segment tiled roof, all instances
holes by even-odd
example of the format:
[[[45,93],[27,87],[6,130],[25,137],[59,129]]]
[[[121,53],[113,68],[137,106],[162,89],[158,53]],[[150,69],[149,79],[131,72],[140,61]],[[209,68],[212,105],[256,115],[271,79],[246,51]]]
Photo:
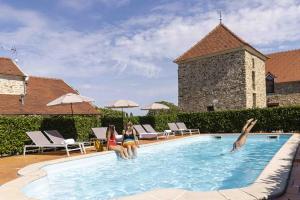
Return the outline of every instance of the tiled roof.
[[[23,73],[13,61],[9,58],[0,57],[0,74],[10,75],[19,76],[26,76]]]
[[[275,75],[275,82],[279,83],[281,82],[285,82],[300,81],[300,49],[296,50],[294,50],[282,52],[273,53],[268,55],[269,59],[266,61],[266,74],[269,72],[274,75]]]
[[[67,93],[77,93],[68,85],[62,80],[58,79],[45,78],[37,77],[29,77],[27,88],[27,93],[24,99],[24,105],[21,104],[19,95],[0,95],[0,114],[7,115],[29,114],[46,115],[71,114],[71,109],[70,105],[46,106],[46,104],[55,99]],[[88,103],[78,103],[73,105],[74,114],[99,114],[95,109],[95,108]]]
[[[245,47],[249,47],[250,49],[254,50],[254,52],[261,55],[261,56],[266,57],[250,45],[244,41],[227,28],[226,26],[221,23],[216,27],[212,30],[212,31],[196,44],[182,55],[175,60],[176,63],[198,57],[207,56],[219,53],[225,52],[229,50],[241,48]]]

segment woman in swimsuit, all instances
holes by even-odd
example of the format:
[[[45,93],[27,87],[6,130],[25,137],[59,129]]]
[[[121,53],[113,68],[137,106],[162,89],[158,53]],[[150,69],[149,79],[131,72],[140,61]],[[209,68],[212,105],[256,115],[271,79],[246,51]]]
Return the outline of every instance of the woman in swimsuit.
[[[127,148],[129,156],[132,158],[137,156],[137,149],[139,146],[135,131],[133,128],[133,126],[132,122],[129,122],[128,121],[126,130],[123,131],[123,141],[122,143],[123,147]]]
[[[120,157],[124,159],[128,159],[129,155],[128,157],[127,151],[123,146],[119,145],[117,145],[117,144],[114,132],[115,132],[115,127],[113,125],[109,125],[106,136],[107,136],[107,148],[108,150],[112,150],[116,152],[116,153],[121,156]]]

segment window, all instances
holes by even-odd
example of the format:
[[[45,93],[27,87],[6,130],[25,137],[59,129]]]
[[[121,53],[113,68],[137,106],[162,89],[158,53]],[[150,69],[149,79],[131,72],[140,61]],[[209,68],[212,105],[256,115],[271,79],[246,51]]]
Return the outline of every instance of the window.
[[[215,110],[214,107],[215,106],[210,105],[212,106],[207,106],[207,111],[209,112],[213,112]]]
[[[252,58],[252,68],[255,68],[255,60],[256,59]]]
[[[256,93],[253,93],[253,108],[256,108]]]
[[[252,71],[252,87],[254,91],[256,87],[255,80],[255,71]]]
[[[274,93],[275,91],[274,77],[271,75],[267,75],[266,80],[266,93],[269,94]]]

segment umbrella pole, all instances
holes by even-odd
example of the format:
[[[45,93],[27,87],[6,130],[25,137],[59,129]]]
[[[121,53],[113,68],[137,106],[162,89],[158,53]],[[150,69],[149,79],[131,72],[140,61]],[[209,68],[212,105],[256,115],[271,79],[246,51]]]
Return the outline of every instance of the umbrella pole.
[[[122,117],[123,129],[125,130],[124,116],[123,107],[122,108]]]

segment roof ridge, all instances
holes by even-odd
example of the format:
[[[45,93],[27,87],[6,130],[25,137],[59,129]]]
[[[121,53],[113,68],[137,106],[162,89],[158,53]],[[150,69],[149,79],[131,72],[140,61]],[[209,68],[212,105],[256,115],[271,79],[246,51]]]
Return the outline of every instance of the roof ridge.
[[[233,32],[226,26],[222,23],[219,23],[218,25],[207,34],[199,41],[177,58],[173,61],[176,63],[198,57],[204,56],[208,56],[214,54],[220,54],[225,50],[227,51],[231,49],[235,49],[242,48],[244,49],[253,52],[256,56],[256,54],[262,57],[263,59],[267,57],[262,53],[245,41]],[[224,42],[217,42],[218,40],[222,41]]]
[[[268,56],[271,55],[282,53],[287,53],[296,51],[300,51],[300,47],[299,49],[294,49],[284,50],[276,52],[274,52],[267,54]]]
[[[11,60],[13,59],[9,57],[0,56],[0,59],[4,59]]]
[[[32,78],[30,77],[34,78],[47,79],[55,80],[59,80],[64,81],[63,79],[59,78],[49,77],[41,76],[29,75],[29,78]]]
[[[183,53],[180,55],[182,56],[180,56],[173,61],[176,62],[178,61],[188,52],[200,43],[207,37],[213,33],[218,27],[222,25],[222,23],[221,23],[209,32],[200,40],[195,44]]]

